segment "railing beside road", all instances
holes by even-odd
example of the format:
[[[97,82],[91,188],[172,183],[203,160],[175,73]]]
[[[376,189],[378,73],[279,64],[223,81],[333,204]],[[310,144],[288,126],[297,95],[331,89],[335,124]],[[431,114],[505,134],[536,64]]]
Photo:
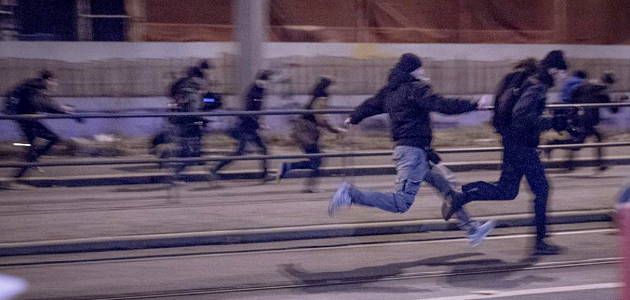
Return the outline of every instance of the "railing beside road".
[[[139,113],[87,113],[65,114],[39,114],[17,115],[0,115],[0,120],[40,119],[61,119],[92,118],[158,118],[176,116],[196,116],[219,117],[233,116],[256,115],[285,115],[308,114],[348,114],[354,111],[351,109],[329,109],[325,110],[277,110],[255,111],[241,111],[197,112],[192,113],[182,112]],[[630,107],[630,102],[623,102],[619,103],[611,103],[575,104],[550,104],[546,106],[547,109],[586,108],[626,107]],[[483,106],[476,110],[485,111],[492,110],[493,106]]]
[[[370,152],[332,153],[306,154],[274,155],[217,156],[188,158],[146,159],[127,159],[105,160],[101,159],[91,160],[65,161],[1,163],[0,168],[11,168],[45,166],[74,166],[107,165],[149,164],[166,163],[187,163],[229,160],[252,160],[275,159],[300,159],[316,157],[329,158],[384,156],[392,155],[392,151],[374,151]],[[214,116],[218,117],[229,116],[258,115],[284,115],[309,114],[348,114],[354,110],[348,109],[330,109],[328,110],[289,110],[247,111],[232,111],[185,113],[166,112],[162,113],[125,113],[121,114],[109,113],[55,114],[13,115],[0,115],[0,120],[47,119],[105,118],[152,118],[178,116]],[[541,149],[562,149],[630,146],[630,142],[591,143],[583,144],[549,145],[538,146]],[[620,103],[592,104],[552,104],[545,106],[549,109],[576,108],[629,107],[630,102]],[[481,148],[463,148],[435,149],[440,153],[465,153],[496,152],[501,151],[502,147],[485,147]],[[477,109],[480,110],[492,110],[491,105]]]

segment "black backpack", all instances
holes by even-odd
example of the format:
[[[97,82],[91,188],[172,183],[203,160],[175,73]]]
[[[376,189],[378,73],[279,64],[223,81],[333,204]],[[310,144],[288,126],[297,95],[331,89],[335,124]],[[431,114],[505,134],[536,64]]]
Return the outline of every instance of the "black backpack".
[[[533,73],[523,70],[517,70],[505,76],[495,97],[494,112],[492,119],[492,124],[498,134],[503,134],[507,133],[510,127],[512,119],[512,111],[522,94],[522,88],[525,82]]]

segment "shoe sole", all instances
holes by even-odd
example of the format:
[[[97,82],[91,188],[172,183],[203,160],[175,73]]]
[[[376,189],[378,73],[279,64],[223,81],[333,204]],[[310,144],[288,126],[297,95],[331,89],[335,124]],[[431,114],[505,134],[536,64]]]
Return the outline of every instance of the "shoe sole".
[[[489,221],[490,225],[490,229],[486,231],[486,232],[480,239],[478,243],[470,243],[471,247],[476,247],[482,244],[485,239],[486,239],[490,232],[492,232],[496,226],[496,221],[492,220],[490,220],[483,224],[484,225],[486,225]]]

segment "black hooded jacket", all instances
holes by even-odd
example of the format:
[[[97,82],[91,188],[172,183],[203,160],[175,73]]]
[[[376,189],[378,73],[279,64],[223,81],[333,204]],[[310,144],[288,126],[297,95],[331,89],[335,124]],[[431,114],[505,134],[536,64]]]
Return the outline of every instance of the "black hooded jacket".
[[[504,139],[507,138],[518,144],[529,147],[538,147],[540,140],[540,133],[552,128],[552,118],[545,117],[541,116],[545,108],[547,90],[555,84],[552,76],[548,74],[546,70],[542,69],[529,78],[521,88],[523,92],[514,107],[512,113],[512,120],[510,126],[511,129],[508,134],[504,135]]]
[[[46,94],[46,87],[42,79],[38,78],[30,79],[24,82],[11,91],[8,97],[16,97],[20,99],[15,113],[20,114],[35,114],[39,112],[54,113],[64,114],[67,113],[62,106],[55,101]]]
[[[433,92],[430,85],[415,78],[407,72],[403,71],[398,63],[391,72],[388,79],[388,84],[375,95],[362,103],[350,116],[350,123],[357,124],[368,117],[387,112],[391,121],[391,136],[396,145],[402,146],[427,147],[431,146],[432,134],[430,112],[437,112],[447,114],[459,114],[475,110],[478,105],[467,100],[452,98],[446,98]]]

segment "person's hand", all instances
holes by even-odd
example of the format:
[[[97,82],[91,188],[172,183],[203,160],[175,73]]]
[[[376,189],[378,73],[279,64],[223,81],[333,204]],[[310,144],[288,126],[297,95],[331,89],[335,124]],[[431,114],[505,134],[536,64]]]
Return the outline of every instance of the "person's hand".
[[[349,117],[345,119],[343,123],[346,128],[348,128],[352,125],[351,120],[351,118]]]
[[[62,110],[66,112],[67,113],[71,113],[75,112],[75,108],[74,106],[62,104],[61,106]]]
[[[480,109],[485,109],[493,105],[494,100],[492,95],[483,95],[477,99],[477,108]]]

